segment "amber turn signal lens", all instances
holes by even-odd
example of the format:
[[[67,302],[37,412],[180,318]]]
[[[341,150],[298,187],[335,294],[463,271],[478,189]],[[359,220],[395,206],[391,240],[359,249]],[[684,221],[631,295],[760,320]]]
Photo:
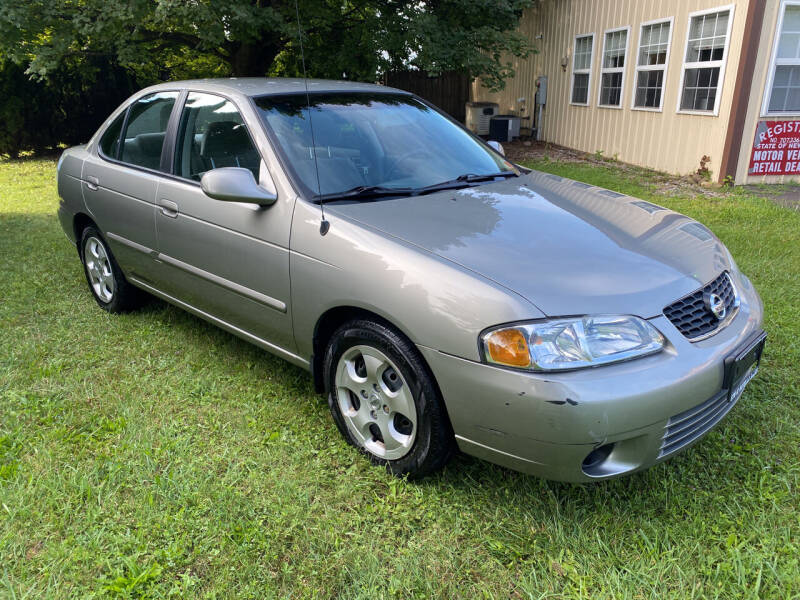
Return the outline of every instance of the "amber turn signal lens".
[[[527,342],[523,333],[516,329],[504,329],[490,333],[485,339],[485,345],[487,353],[493,362],[505,365],[524,368],[530,366],[530,355]]]

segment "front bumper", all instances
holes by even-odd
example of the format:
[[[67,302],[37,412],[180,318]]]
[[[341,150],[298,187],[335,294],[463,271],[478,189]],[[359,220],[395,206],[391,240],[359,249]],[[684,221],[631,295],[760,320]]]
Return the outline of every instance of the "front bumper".
[[[659,354],[624,363],[565,373],[527,373],[500,368],[448,355],[426,347],[420,347],[441,389],[460,449],[469,454],[521,471],[556,480],[582,482],[615,477],[644,469],[673,455],[699,441],[732,407],[720,401],[724,375],[724,360],[733,350],[760,331],[763,315],[761,301],[749,281],[742,276],[737,283],[741,300],[739,311],[729,325],[707,339],[693,343],[684,338],[666,317],[660,316],[649,321],[667,337],[667,347]],[[693,415],[695,410],[707,426],[698,430],[698,435],[667,454],[662,449],[670,419],[682,414]],[[583,462],[593,450],[614,443],[613,451],[597,468],[586,469]]]

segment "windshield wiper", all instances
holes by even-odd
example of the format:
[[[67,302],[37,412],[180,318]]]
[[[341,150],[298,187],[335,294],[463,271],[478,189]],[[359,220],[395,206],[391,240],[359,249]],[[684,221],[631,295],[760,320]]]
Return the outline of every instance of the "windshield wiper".
[[[464,174],[454,179],[427,186],[416,188],[405,187],[401,188],[378,186],[358,186],[344,191],[317,196],[315,203],[320,204],[341,200],[356,200],[392,196],[413,196],[448,189],[454,189],[467,186],[473,183],[485,182],[500,178],[517,177],[518,173],[514,171],[505,171],[491,174]]]
[[[414,188],[395,188],[380,186],[357,186],[348,190],[318,196],[315,200],[316,203],[320,204],[338,200],[355,200],[389,196],[397,196],[412,195],[418,191]]]
[[[515,171],[503,171],[491,174],[464,174],[454,179],[423,187],[417,189],[417,193],[427,193],[449,189],[455,189],[468,186],[470,184],[491,181],[495,179],[502,178],[517,177],[520,175]]]
[[[491,174],[464,174],[455,179],[458,181],[474,182],[487,181],[493,179],[500,178],[517,177],[520,175],[515,171],[504,171]]]

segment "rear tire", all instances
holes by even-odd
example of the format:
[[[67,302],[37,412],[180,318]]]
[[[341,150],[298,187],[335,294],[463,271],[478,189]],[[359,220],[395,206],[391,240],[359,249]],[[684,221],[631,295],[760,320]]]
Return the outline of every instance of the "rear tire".
[[[126,280],[123,273],[105,240],[99,230],[93,226],[87,226],[82,233],[79,245],[79,253],[88,285],[94,299],[101,308],[111,313],[122,313],[135,309],[142,305],[146,298],[145,293],[132,285]]]
[[[337,427],[348,442],[366,454],[374,464],[383,465],[393,474],[413,478],[421,477],[442,468],[451,457],[455,448],[453,433],[437,387],[416,347],[406,338],[386,325],[372,321],[359,319],[346,323],[334,333],[326,350],[324,364],[324,377],[330,410]]]

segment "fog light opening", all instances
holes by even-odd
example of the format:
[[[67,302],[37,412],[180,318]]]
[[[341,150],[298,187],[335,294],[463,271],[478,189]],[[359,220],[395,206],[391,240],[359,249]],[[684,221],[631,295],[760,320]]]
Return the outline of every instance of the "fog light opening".
[[[614,443],[609,443],[594,449],[587,455],[583,461],[582,466],[583,471],[588,474],[594,474],[598,468],[610,455],[615,445]]]

